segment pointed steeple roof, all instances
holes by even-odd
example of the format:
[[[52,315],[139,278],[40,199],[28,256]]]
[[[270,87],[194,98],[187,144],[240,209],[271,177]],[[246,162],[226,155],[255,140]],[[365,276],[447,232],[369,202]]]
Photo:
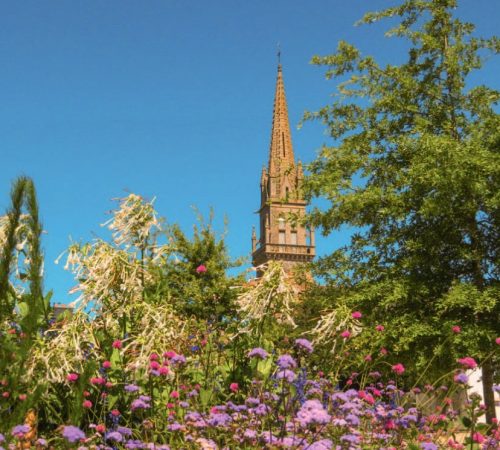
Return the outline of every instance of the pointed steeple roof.
[[[270,148],[269,157],[269,174],[274,177],[279,173],[282,167],[285,171],[294,165],[294,156],[288,114],[281,64],[278,64],[278,70],[275,95]]]

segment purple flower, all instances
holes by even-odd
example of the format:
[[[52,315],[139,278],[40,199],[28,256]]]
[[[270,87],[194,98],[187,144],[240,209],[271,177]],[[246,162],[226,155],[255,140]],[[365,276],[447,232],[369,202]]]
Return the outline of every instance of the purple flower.
[[[85,433],[77,427],[76,426],[68,425],[70,426],[65,426],[64,425],[62,434],[65,439],[72,443],[79,441],[82,439],[85,439]]]
[[[462,372],[456,375],[455,374],[454,380],[456,383],[463,384],[467,384],[469,380],[467,375],[464,373]]]
[[[147,402],[143,400],[139,399],[135,399],[131,404],[131,410],[133,411],[137,409],[146,409],[150,408],[150,404]]]
[[[136,385],[132,384],[127,384],[129,385],[125,385],[124,390],[131,393],[139,391],[140,388]]]
[[[297,364],[293,357],[287,354],[284,354],[279,357],[277,361],[277,365],[282,369],[286,369],[295,368],[297,367]]]
[[[358,435],[352,434],[345,434],[340,437],[340,440],[348,442],[352,444],[359,444],[360,440],[360,438]]]
[[[295,374],[293,371],[286,369],[280,371],[276,374],[276,378],[279,379],[283,379],[290,383],[292,383],[295,379]]]
[[[19,438],[22,438],[24,435],[25,434],[29,432],[31,428],[29,425],[17,425],[15,426],[14,426],[11,432],[12,436]]]
[[[210,416],[207,421],[208,425],[212,426],[213,427],[225,427],[229,425],[232,421],[231,416],[230,416],[226,413],[216,413],[214,414],[210,414]]]
[[[37,438],[36,445],[42,447],[46,447],[47,445],[47,441],[43,438],[39,438],[38,440]]]
[[[300,338],[295,340],[295,343],[298,348],[303,350],[307,352],[307,353],[311,353],[313,352],[313,348],[312,343],[308,340],[304,338]]]
[[[315,399],[311,400],[306,400],[300,409],[297,414],[297,419],[301,425],[305,427],[312,424],[326,424],[330,421],[331,417],[325,409],[319,400]]]
[[[174,364],[184,364],[186,363],[186,359],[185,356],[176,354],[176,355],[171,358],[171,362]]]
[[[125,448],[128,449],[142,449],[144,448],[144,444],[142,441],[138,440],[130,440],[125,444]]]
[[[243,435],[245,439],[255,439],[257,436],[257,434],[255,430],[251,429],[246,429]]]
[[[256,347],[249,351],[248,356],[250,358],[257,357],[255,358],[266,359],[268,356],[268,352],[265,350],[259,347]]]
[[[420,447],[424,450],[438,450],[438,446],[433,443],[424,442],[420,444]]]
[[[131,436],[132,434],[132,430],[129,428],[122,426],[118,426],[116,430],[119,433],[123,436]]]
[[[308,446],[308,450],[330,450],[333,448],[333,444],[331,440],[327,439],[323,439],[315,442]]]
[[[117,431],[112,431],[106,435],[106,439],[109,440],[117,442],[121,442],[123,439],[122,434],[121,434]]]

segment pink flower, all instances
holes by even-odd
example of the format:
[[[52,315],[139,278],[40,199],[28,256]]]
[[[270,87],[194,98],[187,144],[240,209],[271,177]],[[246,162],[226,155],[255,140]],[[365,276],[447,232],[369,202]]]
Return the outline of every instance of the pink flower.
[[[456,333],[457,334],[461,332],[461,330],[460,326],[455,325],[455,326],[452,327],[453,334],[454,333]]]
[[[384,356],[388,354],[388,350],[386,348],[382,347],[380,350],[380,354],[384,355]]]
[[[382,332],[383,330],[384,332],[385,327],[382,325],[378,325],[375,327],[376,331]]]
[[[200,265],[196,268],[196,272],[200,274],[200,273],[204,273],[207,272],[207,269],[205,265],[202,264]]]
[[[368,361],[372,361],[372,356],[370,355],[366,355],[364,358],[364,360],[370,362]]]
[[[475,442],[479,443],[483,443],[486,439],[481,433],[477,432],[473,434],[472,439]]]
[[[156,361],[151,361],[150,364],[150,369],[154,370],[158,370],[160,368],[160,364]]]
[[[27,396],[26,394],[19,394],[19,396],[18,397],[20,401],[22,401],[26,400]]]
[[[82,406],[85,408],[91,408],[93,405],[91,401],[89,400],[85,400],[84,402],[83,400]]]
[[[498,337],[495,339],[495,343],[498,345],[500,345],[500,337]]]
[[[159,355],[155,353],[152,353],[149,358],[151,362],[152,361],[157,361],[159,359]]]
[[[102,366],[104,369],[108,369],[111,368],[111,362],[107,360],[103,362]]]
[[[351,336],[351,333],[347,330],[346,330],[342,332],[341,335],[342,338],[347,339]]]
[[[170,359],[174,357],[175,355],[176,357],[176,352],[174,351],[167,351],[165,352],[164,352],[163,356],[166,358],[170,358]]]
[[[229,386],[231,391],[235,393],[239,390],[239,386],[238,383],[233,382],[233,383],[229,384],[231,385]]]
[[[8,391],[4,391],[2,394],[3,399],[4,398],[8,398],[10,397],[10,393]]]
[[[115,417],[120,416],[120,414],[121,414],[119,410],[115,409],[114,408],[111,412],[111,415]]]
[[[169,372],[170,372],[168,367],[164,366],[163,366],[161,367],[160,367],[159,371],[160,375],[164,375],[164,376],[169,374]]]
[[[403,364],[399,363],[392,366],[393,373],[394,372],[398,375],[402,375],[405,371]]]
[[[473,369],[477,367],[477,364],[475,360],[471,357],[465,357],[457,360],[457,362],[461,364],[463,366],[470,369]]]
[[[78,374],[74,373],[69,373],[66,378],[70,382],[74,382],[78,380],[79,376]]]
[[[106,428],[104,424],[98,424],[97,426],[96,424],[95,430],[100,433],[104,433],[106,430]]]
[[[170,397],[173,398],[178,399],[180,395],[179,392],[174,390],[174,392],[173,390],[170,394]]]
[[[122,347],[122,341],[120,340],[116,340],[112,343],[112,347],[116,349],[121,349]]]
[[[360,319],[362,317],[362,313],[358,311],[356,311],[351,314],[352,318],[356,319]]]
[[[90,383],[94,385],[103,385],[107,382],[106,381],[104,378],[100,377],[93,377],[90,379]]]

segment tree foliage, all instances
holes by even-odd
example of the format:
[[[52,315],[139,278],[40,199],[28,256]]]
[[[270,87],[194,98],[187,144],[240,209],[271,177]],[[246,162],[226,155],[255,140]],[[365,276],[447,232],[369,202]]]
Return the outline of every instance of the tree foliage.
[[[235,288],[245,280],[242,276],[234,277],[228,276],[228,271],[241,265],[241,260],[231,260],[223,236],[217,236],[213,226],[213,213],[206,223],[200,215],[198,219],[198,225],[193,226],[193,235],[191,239],[175,224],[168,231],[170,251],[169,257],[162,268],[163,288],[166,295],[170,296],[178,311],[187,316],[192,316],[198,319],[220,324],[235,314],[234,302],[237,295]]]
[[[398,24],[386,34],[409,40],[408,60],[399,65],[381,65],[346,42],[339,42],[336,54],[314,58],[312,63],[327,67],[326,78],[341,78],[334,103],[306,116],[324,122],[336,144],[323,148],[318,158],[311,164],[306,186],[309,196],[325,197],[330,202],[326,210],[314,209],[309,220],[327,234],[347,223],[358,229],[347,246],[318,262],[317,270],[344,291],[343,298],[371,313],[374,323],[390,321],[397,332],[392,338],[400,353],[417,362],[418,371],[435,351],[443,357],[442,366],[445,370],[453,354],[442,344],[451,324],[471,325],[477,332],[477,338],[469,342],[462,341],[460,351],[480,351],[484,368],[491,367],[492,338],[498,334],[500,313],[499,292],[500,118],[494,108],[500,93],[484,85],[469,87],[468,76],[481,67],[487,54],[499,52],[499,38],[482,39],[474,36],[474,26],[454,16],[457,0],[407,0],[397,6],[378,12],[366,14],[360,22],[367,24],[387,18],[398,19]]]

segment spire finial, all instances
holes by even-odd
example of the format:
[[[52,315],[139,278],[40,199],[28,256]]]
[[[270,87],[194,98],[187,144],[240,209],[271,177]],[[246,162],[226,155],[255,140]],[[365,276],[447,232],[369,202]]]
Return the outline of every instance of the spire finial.
[[[277,45],[277,54],[278,66],[278,70],[281,70],[281,51],[280,42],[278,42]]]

